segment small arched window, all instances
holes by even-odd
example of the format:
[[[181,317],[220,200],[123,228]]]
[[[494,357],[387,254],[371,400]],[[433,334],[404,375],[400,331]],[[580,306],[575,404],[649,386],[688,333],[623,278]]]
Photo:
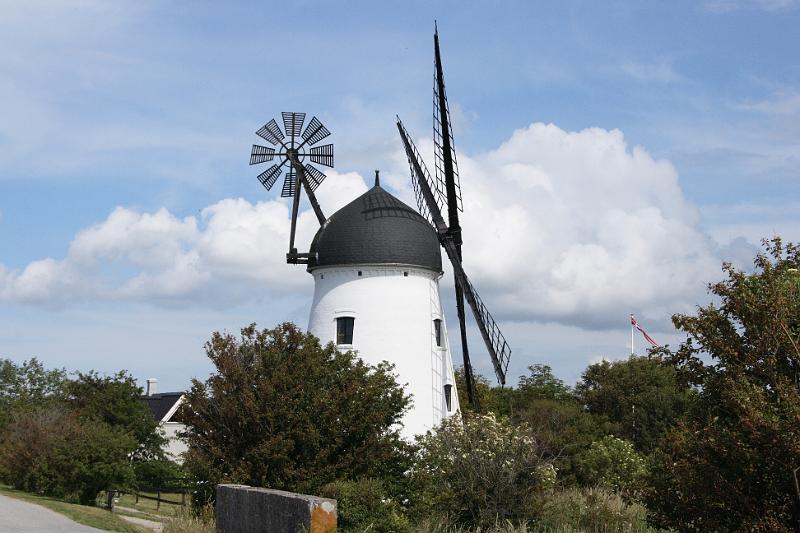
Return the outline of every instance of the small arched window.
[[[434,322],[434,330],[437,347],[443,347],[444,343],[442,327],[442,319],[434,319],[433,324]]]
[[[336,317],[337,327],[337,345],[352,345],[353,343],[354,317]]]

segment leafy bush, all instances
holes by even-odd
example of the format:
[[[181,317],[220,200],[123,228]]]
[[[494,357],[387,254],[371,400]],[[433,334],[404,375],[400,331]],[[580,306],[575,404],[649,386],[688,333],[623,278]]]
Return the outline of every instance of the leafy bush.
[[[134,480],[132,460],[159,456],[163,439],[149,410],[139,399],[141,392],[131,376],[123,372],[104,378],[93,372],[68,380],[62,370],[47,371],[35,359],[18,366],[4,359],[0,363],[0,416],[0,477],[18,489],[93,503],[98,493],[108,488],[127,488]]]
[[[776,237],[764,244],[765,250],[755,258],[754,268],[744,272],[728,264],[724,264],[725,279],[709,287],[715,302],[698,308],[696,315],[675,315],[672,322],[689,337],[676,352],[667,354],[684,380],[699,390],[698,407],[688,412],[683,421],[666,436],[654,456],[648,502],[660,524],[682,530],[761,531],[797,530],[800,519],[795,470],[800,464],[800,298],[800,244],[784,243]]]
[[[338,503],[338,525],[341,532],[362,532],[366,531],[378,533],[400,533],[411,530],[410,522],[403,516],[400,506],[394,501],[389,498],[383,485],[380,481],[371,479],[364,479],[356,481],[340,481],[325,485],[321,490],[320,496],[336,499]]]
[[[619,495],[605,488],[596,487],[594,488],[572,488],[550,492],[544,499],[539,511],[539,518],[536,522],[536,529],[543,531],[596,531],[611,532],[615,531],[634,532],[652,531],[647,524],[647,511],[642,505],[635,503],[628,503]]]
[[[151,488],[166,487],[174,485],[187,476],[185,472],[178,463],[163,459],[161,460],[153,460],[134,463],[135,481],[136,488]]]
[[[524,409],[516,410],[514,419],[518,422],[525,422],[531,427],[538,444],[551,456],[556,458],[554,464],[558,470],[558,476],[561,483],[575,484],[577,479],[577,458],[595,442],[611,432],[612,426],[603,417],[589,413],[575,401],[558,401],[546,399],[534,399],[525,405]]]
[[[681,381],[674,367],[656,357],[642,357],[632,356],[625,360],[604,361],[590,365],[582,374],[582,380],[576,386],[576,393],[581,403],[590,413],[606,417],[617,426],[615,434],[632,442],[638,451],[648,454],[655,449],[661,437],[678,422],[695,401],[697,395]]]
[[[77,500],[85,504],[93,503],[100,491],[113,487],[125,487],[133,480],[133,473],[129,457],[136,448],[136,440],[120,429],[94,420],[81,420],[73,413],[53,408],[44,410],[17,413],[5,430],[3,438],[4,445],[0,451],[0,461],[6,482],[21,490]]]
[[[593,443],[588,450],[583,453],[578,460],[579,472],[584,482],[589,485],[600,485],[617,490],[634,490],[646,474],[646,466],[645,459],[635,451],[632,443],[623,439],[609,435],[600,440]]]
[[[0,359],[0,432],[11,419],[13,412],[24,409],[29,410],[58,402],[64,398],[64,387],[67,380],[65,370],[61,369],[47,370],[35,357],[20,364],[16,364],[8,359]]]
[[[78,413],[81,418],[95,420],[120,429],[134,438],[137,444],[133,454],[133,459],[138,460],[161,459],[163,455],[162,449],[165,439],[159,429],[159,423],[154,418],[149,408],[140,400],[141,390],[132,376],[123,370],[110,376],[102,376],[92,371],[87,373],[79,373],[75,379],[68,381],[65,385],[68,407]]]
[[[417,462],[412,474],[417,484],[420,500],[416,502],[418,515],[435,512],[445,516],[456,524],[472,526],[491,526],[499,520],[510,520],[524,519],[530,503],[538,493],[551,486],[555,479],[555,471],[550,460],[545,458],[528,425],[513,426],[505,419],[498,419],[492,413],[485,415],[470,415],[463,421],[453,416],[435,430],[417,439],[420,446]]]
[[[254,324],[242,329],[241,337],[215,332],[206,346],[207,354],[216,370],[204,383],[194,379],[180,414],[186,424],[186,437],[189,445],[185,465],[197,480],[208,482],[195,495],[195,505],[213,499],[213,485],[223,481],[315,494],[325,484],[344,479],[374,478],[385,480],[390,491],[389,482],[402,478],[410,463],[409,445],[399,437],[398,424],[410,400],[396,380],[391,365],[384,363],[374,366],[365,363],[351,352],[340,353],[331,342],[323,348],[318,339],[287,322],[273,329],[257,330]]]

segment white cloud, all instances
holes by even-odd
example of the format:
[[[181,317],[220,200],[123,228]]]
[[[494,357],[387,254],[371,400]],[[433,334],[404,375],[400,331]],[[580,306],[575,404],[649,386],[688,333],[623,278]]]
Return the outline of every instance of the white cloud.
[[[464,204],[465,264],[471,277],[497,316],[525,321],[551,321],[593,327],[610,327],[628,313],[676,311],[696,302],[706,282],[719,272],[714,243],[698,229],[698,212],[683,196],[675,169],[668,161],[656,160],[642,147],[629,148],[621,132],[593,128],[571,133],[552,125],[537,123],[516,132],[496,150],[460,159]],[[166,302],[172,305],[203,300],[225,305],[310,289],[310,279],[302,268],[286,266],[284,259],[289,230],[289,203],[280,199],[252,204],[243,199],[225,199],[204,209],[199,217],[179,218],[165,209],[144,214],[119,206],[104,221],[77,234],[65,259],[34,261],[20,272],[0,271],[0,298],[6,301],[65,304],[82,299],[117,299]],[[328,215],[365,190],[364,180],[358,175],[332,173],[319,192],[321,205]],[[402,154],[397,154],[387,180],[407,202],[411,198]],[[298,247],[307,247],[318,224],[312,212],[304,209],[298,221]],[[430,140],[421,143],[424,153],[431,153]]]
[[[460,157],[464,210],[465,265],[495,314],[519,320],[552,321],[595,327],[610,327],[629,312],[648,312],[657,315],[686,309],[705,293],[705,283],[718,275],[719,261],[714,255],[715,244],[698,229],[699,213],[683,196],[674,167],[668,161],[654,159],[643,147],[628,148],[621,132],[594,128],[569,133],[555,126],[538,123],[517,131],[500,148],[472,158]]]
[[[102,222],[79,232],[71,243],[66,257],[60,260],[50,258],[34,261],[19,271],[10,271],[0,264],[0,301],[55,306],[90,300],[123,300],[165,302],[171,305],[200,301],[229,304],[287,293],[309,285],[310,279],[302,269],[286,267],[285,259],[290,225],[288,201],[278,199],[254,204],[240,198],[223,200],[204,209],[199,216],[179,218],[163,208],[153,213],[142,213],[119,206]],[[338,185],[319,192],[320,200],[329,209],[338,209],[367,188],[359,175],[329,172],[329,179]],[[304,210],[298,220],[298,245],[307,246],[315,231],[316,220],[311,210]]]

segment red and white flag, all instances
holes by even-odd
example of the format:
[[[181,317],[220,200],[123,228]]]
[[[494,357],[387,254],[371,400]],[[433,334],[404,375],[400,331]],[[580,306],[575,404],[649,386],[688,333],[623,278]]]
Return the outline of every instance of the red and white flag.
[[[630,314],[631,325],[641,332],[646,341],[655,347],[658,347],[659,345],[641,326],[635,318],[633,314]]]

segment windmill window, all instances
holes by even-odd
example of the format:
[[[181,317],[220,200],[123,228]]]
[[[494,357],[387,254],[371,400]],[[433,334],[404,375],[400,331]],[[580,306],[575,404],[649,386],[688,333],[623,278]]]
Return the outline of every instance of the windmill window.
[[[448,412],[452,411],[452,384],[446,384],[444,387],[445,398],[447,409]]]
[[[403,272],[404,277],[408,277],[408,272],[406,271]]]
[[[440,319],[434,319],[433,324],[434,322],[434,330],[436,342],[437,347],[443,347],[442,320]]]
[[[339,317],[336,319],[337,325],[337,345],[352,345],[353,343],[354,317]]]
[[[359,269],[358,274],[359,277],[362,276],[362,270],[361,272]]]

